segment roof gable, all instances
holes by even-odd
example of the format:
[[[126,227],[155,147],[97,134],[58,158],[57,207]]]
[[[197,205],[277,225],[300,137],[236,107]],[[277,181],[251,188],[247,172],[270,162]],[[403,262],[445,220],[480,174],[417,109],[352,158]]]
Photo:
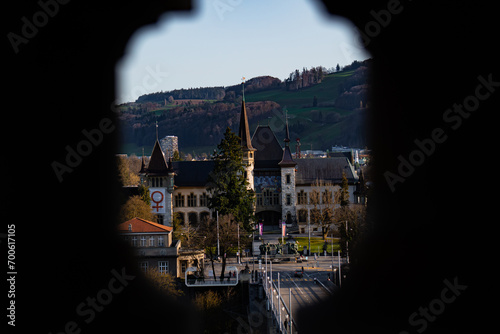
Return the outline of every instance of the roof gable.
[[[258,150],[255,153],[255,161],[264,160],[276,160],[277,164],[282,158],[283,154],[283,150],[270,126],[265,126],[259,125],[256,129],[252,138],[252,146]]]
[[[170,233],[173,229],[172,227],[163,225],[146,220],[141,218],[136,217],[118,225],[119,232],[124,233]]]

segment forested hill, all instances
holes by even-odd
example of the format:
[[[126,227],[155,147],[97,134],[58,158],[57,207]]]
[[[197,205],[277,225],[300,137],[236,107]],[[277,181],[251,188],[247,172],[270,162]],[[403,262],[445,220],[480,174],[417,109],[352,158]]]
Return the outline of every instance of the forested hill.
[[[289,125],[292,141],[299,137],[304,149],[327,149],[334,145],[364,147],[366,143],[365,132],[363,128],[366,110],[369,105],[367,77],[369,60],[362,62],[355,62],[338,71],[318,67],[293,71],[285,81],[269,76],[261,76],[245,81],[245,98],[251,132],[255,130],[257,124],[270,125],[276,133],[277,138],[284,138],[284,107],[288,111]],[[241,106],[241,84],[226,87],[213,87],[182,89],[166,92],[159,92],[141,96],[134,102],[117,106],[122,132],[122,153],[140,154],[142,146],[149,153],[156,137],[155,124],[157,121],[159,136],[174,135],[179,137],[179,149],[185,153],[211,153],[220,141],[227,126],[236,131],[239,125],[239,114]]]

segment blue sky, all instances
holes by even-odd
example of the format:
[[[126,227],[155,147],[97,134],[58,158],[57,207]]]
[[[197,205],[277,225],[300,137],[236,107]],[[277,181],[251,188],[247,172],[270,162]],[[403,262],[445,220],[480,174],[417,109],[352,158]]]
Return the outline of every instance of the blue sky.
[[[134,101],[141,94],[185,88],[220,86],[227,86],[240,83],[243,76],[247,79],[263,75],[270,75],[283,80],[295,69],[310,68],[314,66],[335,67],[338,62],[341,66],[349,64],[354,60],[362,60],[369,58],[369,54],[359,45],[355,28],[345,19],[338,17],[331,17],[320,11],[322,4],[313,0],[193,0],[194,13],[168,14],[161,16],[157,24],[141,28],[131,38],[127,46],[126,54],[117,65],[117,103]]]

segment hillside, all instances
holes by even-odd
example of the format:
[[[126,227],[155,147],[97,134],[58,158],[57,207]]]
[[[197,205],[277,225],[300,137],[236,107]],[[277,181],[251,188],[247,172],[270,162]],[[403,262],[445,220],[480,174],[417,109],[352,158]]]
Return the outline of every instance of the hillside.
[[[287,109],[292,142],[300,137],[303,149],[327,149],[334,145],[364,147],[366,143],[363,127],[367,104],[367,61],[337,72],[323,75],[315,80],[311,79],[306,87],[300,85],[311,71],[302,71],[303,76],[292,76],[283,82],[276,78],[265,76],[250,79],[245,84],[245,97],[251,132],[260,124],[270,124],[279,140],[284,137],[284,110]],[[141,96],[134,102],[118,106],[122,131],[123,153],[131,153],[140,154],[142,146],[149,153],[155,140],[155,123],[158,122],[159,136],[174,135],[179,137],[180,150],[185,153],[211,153],[219,142],[227,125],[236,131],[239,124],[239,114],[241,106],[241,84],[232,86],[174,90],[170,92],[161,92]]]

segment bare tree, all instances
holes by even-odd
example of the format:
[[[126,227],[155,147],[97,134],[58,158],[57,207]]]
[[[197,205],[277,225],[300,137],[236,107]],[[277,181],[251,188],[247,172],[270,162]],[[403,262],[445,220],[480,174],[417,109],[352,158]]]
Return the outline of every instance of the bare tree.
[[[322,230],[322,234],[323,240],[326,240],[326,237],[332,225],[335,221],[334,218],[334,214],[335,204],[333,196],[334,192],[334,186],[330,183],[326,183],[322,180],[317,179],[313,185],[312,190],[310,194],[310,202],[313,206],[313,209],[311,211],[311,220],[316,223],[320,224]]]
[[[358,245],[363,235],[363,231],[365,230],[366,212],[366,207],[363,205],[359,205],[344,206],[337,209],[334,214],[337,228],[341,237],[340,242],[342,252],[352,254],[352,252]]]
[[[224,276],[227,258],[232,250],[234,245],[236,245],[238,241],[237,236],[238,223],[235,219],[233,215],[229,214],[224,216],[219,216],[218,230],[217,227],[217,221],[214,219],[210,219],[201,223],[199,234],[204,237],[198,239],[203,240],[207,252],[211,261],[212,269],[215,275],[214,259],[215,259],[217,252],[217,245],[219,245],[220,251],[220,255],[222,259],[222,267],[220,276],[221,282],[224,278]]]

